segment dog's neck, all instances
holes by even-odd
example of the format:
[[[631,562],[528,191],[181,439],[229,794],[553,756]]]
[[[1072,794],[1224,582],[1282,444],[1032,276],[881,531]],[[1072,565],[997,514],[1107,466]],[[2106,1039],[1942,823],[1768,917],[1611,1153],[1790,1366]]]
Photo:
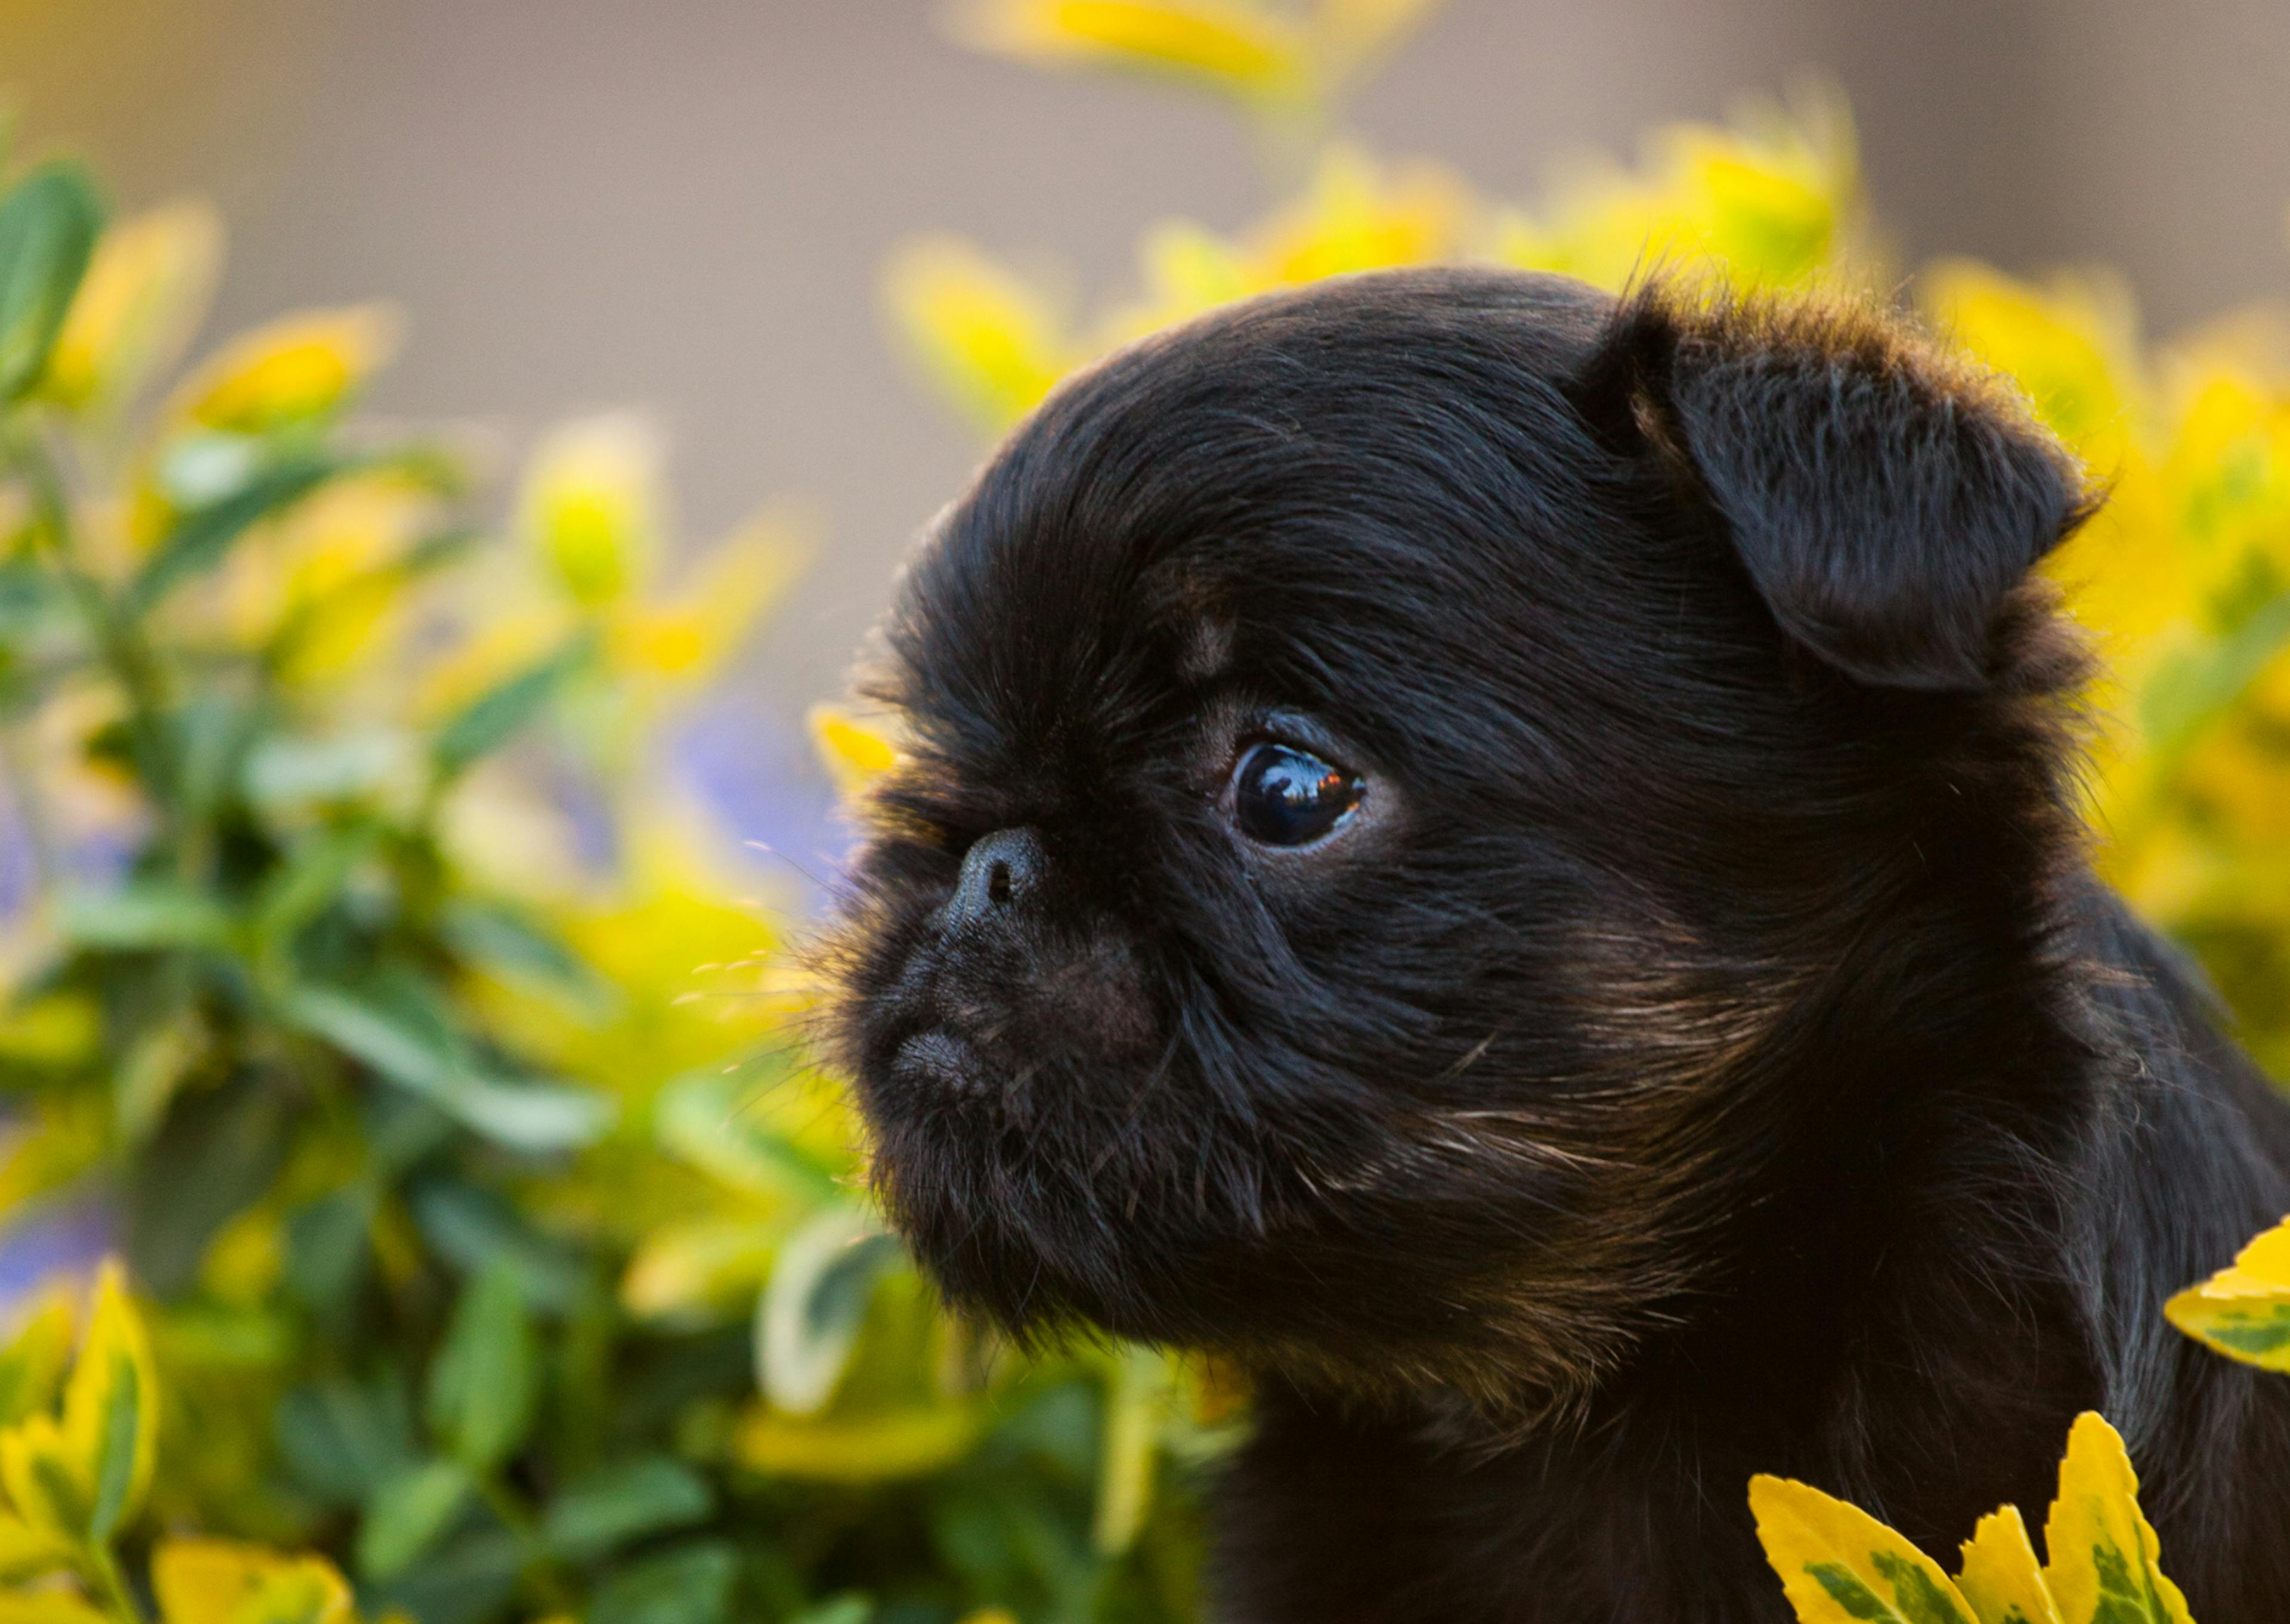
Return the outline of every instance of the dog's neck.
[[[1258,1436],[1236,1468],[1235,1571],[1271,1572],[1289,1589],[1237,1597],[1233,1617],[1265,1624],[1444,1618],[1529,1624],[1631,1620],[1783,1620],[1789,1614],[1741,1510],[1753,1472],[1795,1476],[1866,1507],[1938,1556],[1950,1556],[1982,1515],[2008,1501],[2036,1516],[2051,1497],[2059,1451],[2075,1413],[2101,1408],[2133,1438],[2158,1516],[2199,1526],[2231,1493],[2214,1462],[2142,1445],[2160,1416],[2266,1404],[2270,1395],[2159,1327],[2160,1295],[2213,1268],[2290,1197],[2281,1168],[2251,1149],[2240,1111],[2259,1112],[2290,1164],[2290,1120],[2247,1071],[2203,1025],[2198,995],[2104,887],[2076,873],[2052,892],[2057,916],[2012,960],[1942,966],[1933,994],[1950,1001],[1942,1015],[1886,1023],[1846,987],[1822,1028],[1838,1036],[1786,1079],[1793,1089],[1842,1091],[1857,1066],[1859,1101],[1884,1107],[1855,1129],[1852,1110],[1809,1113],[1783,1152],[1799,1159],[1791,1195],[1744,1200],[1730,1236],[1731,1267],[1573,1414],[1526,1434],[1447,1395],[1373,1409],[1271,1381]],[[2262,1557],[2191,1537],[2225,1586]]]

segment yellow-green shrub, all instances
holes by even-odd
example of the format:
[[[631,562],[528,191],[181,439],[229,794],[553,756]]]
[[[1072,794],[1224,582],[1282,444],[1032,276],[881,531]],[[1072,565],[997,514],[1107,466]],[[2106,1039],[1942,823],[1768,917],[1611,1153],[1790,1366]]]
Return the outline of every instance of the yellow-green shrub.
[[[526,464],[505,534],[474,524],[455,449],[360,429],[355,401],[398,336],[386,310],[320,311],[252,333],[162,388],[213,277],[219,232],[189,204],[108,228],[84,176],[51,164],[19,174],[0,201],[0,740],[14,821],[38,873],[0,941],[0,1083],[10,1095],[0,1207],[16,1219],[96,1191],[108,1206],[143,1308],[108,1273],[76,1368],[74,1293],[28,1303],[0,1366],[0,1621],[157,1616],[176,1624],[409,1613],[432,1624],[538,1616],[632,1622],[1176,1620],[1191,1616],[1197,1533],[1178,1467],[1215,1442],[1206,1385],[1154,1356],[1089,1348],[1031,1364],[940,1314],[862,1201],[848,1107],[792,1041],[805,988],[705,821],[659,789],[655,742],[765,608],[799,551],[785,526],[759,519],[669,580],[658,448],[639,424],[605,419],[551,436]],[[1427,0],[981,0],[961,13],[973,42],[1042,62],[1138,67],[1234,98],[1301,189],[1246,231],[1153,227],[1131,292],[1079,320],[978,248],[923,238],[888,268],[892,312],[925,370],[988,432],[1007,426],[1072,368],[1132,336],[1249,292],[1357,268],[1459,256],[1562,270],[1614,286],[1647,261],[1775,286],[1891,285],[1865,228],[1848,122],[1825,100],[1654,136],[1637,167],[1582,171],[1533,206],[1487,200],[1454,176],[1326,139],[1333,97],[1430,7]],[[2053,566],[2116,663],[2093,795],[2108,871],[2208,963],[2270,1065],[2290,1066],[2290,375],[2248,331],[2152,349],[2102,279],[2031,285],[1950,263],[1913,283],[1926,316],[2011,374],[2114,490],[2108,512]],[[1893,1562],[1989,1624],[1986,1597],[2046,1586],[2015,1516],[1982,1524],[1979,1560],[1953,1580],[1807,1489],[1761,1487],[1788,1561]],[[104,1526],[60,1516],[34,1463],[105,1484],[79,1369],[135,1372],[132,1446]],[[2285,1295],[2265,1244],[2173,1309],[2179,1324],[2240,1355]],[[2078,1428],[2062,1479],[2137,1534],[2128,1462],[2096,1419]],[[893,745],[826,710],[814,730],[846,787],[883,769]]]

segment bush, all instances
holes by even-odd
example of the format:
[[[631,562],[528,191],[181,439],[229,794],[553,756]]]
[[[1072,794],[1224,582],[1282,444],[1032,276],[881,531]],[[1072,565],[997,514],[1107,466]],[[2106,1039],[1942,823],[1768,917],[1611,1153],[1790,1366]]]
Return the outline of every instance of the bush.
[[[395,335],[374,308],[294,317],[231,343],[147,404],[196,320],[218,257],[214,223],[188,206],[110,226],[86,177],[52,163],[20,172],[0,201],[0,728],[13,831],[0,1072],[14,1115],[0,1202],[20,1222],[96,1205],[127,1264],[102,1276],[75,1358],[76,1288],[33,1299],[0,1367],[0,1620],[164,1618],[172,1624],[402,1613],[430,1624],[576,1615],[600,1624],[1190,1618],[1199,1532],[1185,1484],[1225,1436],[1232,1399],[1214,1372],[1093,1344],[1028,1359],[940,1311],[866,1204],[849,1110],[798,1042],[805,991],[738,864],[660,768],[660,742],[796,564],[797,539],[765,517],[669,577],[658,450],[637,424],[606,419],[552,435],[523,469],[506,527],[474,523],[465,449],[360,425],[354,404]],[[985,252],[951,237],[917,241],[888,270],[888,300],[922,369],[987,431],[1013,421],[1067,371],[1129,337],[1251,292],[1378,265],[1469,256],[1621,283],[1648,259],[1763,286],[1894,286],[1863,221],[1847,120],[1820,97],[1654,137],[1637,167],[1583,175],[1533,209],[1501,205],[1429,166],[1389,166],[1327,135],[1332,99],[1429,7],[1422,0],[1323,0],[1309,11],[1236,0],[985,0],[963,14],[976,44],[1044,61],[1147,68],[1237,100],[1275,164],[1310,175],[1296,198],[1237,237],[1177,222],[1148,234],[1135,293],[1080,321]],[[2051,565],[2115,661],[2091,787],[2108,872],[2208,964],[2270,1066],[2290,1058],[2290,381],[2251,324],[2158,350],[2140,341],[2124,294],[2096,276],[2030,287],[1973,265],[1940,264],[1913,284],[1926,316],[2014,377],[2114,492],[2107,513]],[[1798,1484],[1763,1492],[1782,1560],[1951,1584]],[[2248,1357],[2290,1300],[2230,1284],[2175,1311],[2190,1330]],[[821,748],[854,788],[890,761],[896,742],[825,710]],[[2070,1451],[2137,1544],[2128,1468],[2100,1423]]]

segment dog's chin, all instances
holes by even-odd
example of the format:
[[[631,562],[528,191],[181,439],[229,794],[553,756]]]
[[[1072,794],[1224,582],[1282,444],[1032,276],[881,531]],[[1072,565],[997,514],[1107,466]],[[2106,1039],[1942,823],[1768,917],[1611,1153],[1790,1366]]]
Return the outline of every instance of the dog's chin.
[[[1617,1299],[1617,1276],[1585,1276],[1541,1259],[1494,1276],[1450,1258],[1359,1247],[1360,1231],[1407,1223],[1405,1203],[1323,1188],[1312,1211],[1270,1218],[1202,1204],[1194,1160],[1149,1158],[1109,1125],[1053,1107],[1023,1121],[1009,1097],[1023,1090],[957,1029],[933,1025],[886,1044],[882,1071],[862,1080],[875,1132],[873,1178],[887,1211],[948,1301],[1028,1346],[1100,1331],[1169,1347],[1206,1350],[1341,1397],[1469,1414],[1508,1428],[1568,1412],[1622,1361],[1636,1336],[1637,1304]],[[1077,1083],[1053,1071],[1024,1081],[1062,1093]],[[1258,1189],[1277,1188],[1284,1172],[1266,1167],[1253,1176]]]

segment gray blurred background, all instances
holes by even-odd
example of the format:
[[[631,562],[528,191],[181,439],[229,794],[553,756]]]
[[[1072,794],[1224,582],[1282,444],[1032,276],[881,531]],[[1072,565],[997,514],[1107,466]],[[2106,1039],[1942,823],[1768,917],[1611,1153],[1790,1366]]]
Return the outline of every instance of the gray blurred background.
[[[910,534],[957,486],[981,450],[966,426],[921,389],[885,340],[877,302],[879,266],[903,235],[950,228],[1097,294],[1125,283],[1139,230],[1171,213],[1235,228],[1269,203],[1245,135],[1219,107],[1170,88],[1052,74],[972,55],[948,43],[925,0],[0,0],[1,77],[34,141],[89,152],[132,207],[190,190],[215,198],[233,228],[218,332],[301,305],[388,296],[411,316],[411,346],[373,397],[387,413],[479,420],[514,443],[550,420],[599,406],[642,406],[669,429],[685,529],[707,536],[769,497],[795,497],[821,516],[827,545],[753,658],[741,693],[711,715],[708,757],[768,805],[751,816],[774,834],[817,796],[789,726],[808,700],[833,692]],[[1352,124],[1381,152],[1442,159],[1493,194],[1533,199],[1554,163],[1589,149],[1629,156],[1649,124],[1719,115],[1743,92],[1775,92],[1811,68],[1841,84],[1856,112],[1871,196],[1905,262],[1962,252],[2022,273],[2095,261],[2125,273],[2158,333],[2290,290],[2290,4],[2283,0],[1453,0],[1354,103]]]

